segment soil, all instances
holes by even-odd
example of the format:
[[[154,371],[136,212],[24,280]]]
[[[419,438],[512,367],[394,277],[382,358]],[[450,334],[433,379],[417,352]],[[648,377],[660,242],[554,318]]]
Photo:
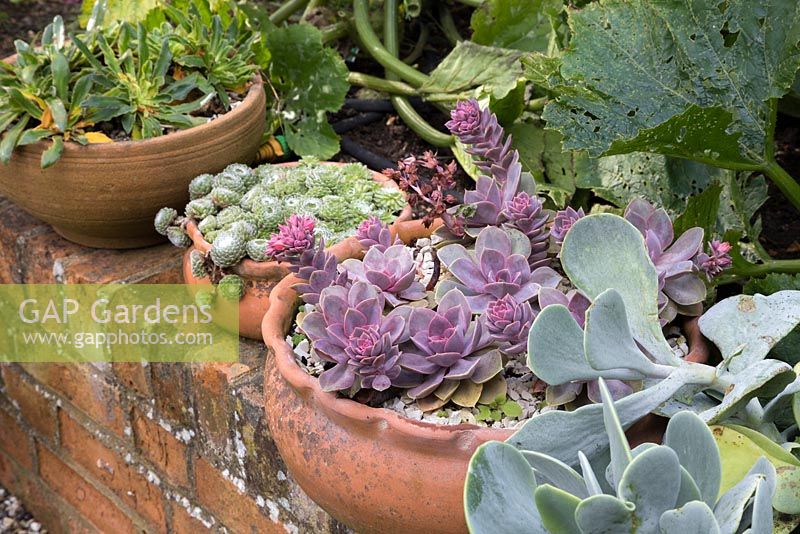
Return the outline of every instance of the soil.
[[[768,199],[761,211],[763,223],[763,229],[761,240],[768,252],[776,258],[785,259],[800,258],[800,215],[775,186],[771,184]],[[787,116],[780,115],[776,130],[776,154],[778,161],[790,175],[800,180],[800,119]]]

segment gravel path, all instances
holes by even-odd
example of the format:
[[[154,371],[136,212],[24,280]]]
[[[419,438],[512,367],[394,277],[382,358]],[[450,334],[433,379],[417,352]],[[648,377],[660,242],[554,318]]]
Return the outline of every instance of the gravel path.
[[[28,513],[24,508],[21,502],[15,497],[9,494],[4,488],[0,487],[0,534],[12,534],[35,533],[43,534],[48,531]]]

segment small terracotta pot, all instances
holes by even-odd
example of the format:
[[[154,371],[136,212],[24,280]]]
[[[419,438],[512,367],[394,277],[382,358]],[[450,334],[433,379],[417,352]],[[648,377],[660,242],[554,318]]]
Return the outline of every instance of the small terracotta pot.
[[[56,164],[46,169],[40,169],[40,155],[49,145],[49,140],[15,149],[8,166],[0,164],[0,194],[8,197],[26,211],[52,225],[55,231],[67,239],[85,246],[111,248],[133,248],[151,245],[164,240],[153,229],[153,215],[164,205],[181,210],[188,200],[188,183],[197,175],[208,172],[218,172],[233,162],[252,162],[260,144],[265,125],[266,101],[262,80],[258,75],[240,106],[205,124],[152,139],[81,146],[72,142],[65,143],[63,154]]]
[[[262,340],[261,323],[270,303],[270,293],[277,283],[291,273],[285,265],[277,262],[257,262],[250,259],[244,259],[230,269],[245,280],[245,293],[240,301],[239,322],[239,331],[241,335],[250,339]],[[211,284],[209,277],[198,279],[192,275],[190,256],[192,250],[209,251],[211,246],[204,238],[194,222],[188,222],[186,230],[194,245],[184,254],[183,269],[184,279],[187,284]],[[330,247],[340,257],[356,257],[364,252],[356,239],[350,238]],[[387,187],[399,189],[396,183],[381,173],[373,172],[372,176],[375,181]],[[401,212],[396,221],[406,221],[412,218],[412,208],[407,205]],[[297,166],[298,162],[290,162],[279,165],[289,167]],[[346,165],[338,162],[327,162],[328,165]]]
[[[493,440],[504,441],[514,433],[512,429],[495,429],[466,424],[450,426],[437,425],[408,419],[391,410],[370,407],[322,390],[318,381],[297,365],[292,349],[284,340],[292,327],[299,301],[291,286],[299,281],[293,275],[281,281],[272,291],[270,307],[262,323],[264,340],[269,349],[265,369],[265,407],[270,433],[292,475],[308,495],[335,518],[362,533],[462,533],[467,531],[463,509],[463,490],[468,464],[476,448],[482,443]],[[430,234],[418,220],[394,225],[397,232],[405,242]]]

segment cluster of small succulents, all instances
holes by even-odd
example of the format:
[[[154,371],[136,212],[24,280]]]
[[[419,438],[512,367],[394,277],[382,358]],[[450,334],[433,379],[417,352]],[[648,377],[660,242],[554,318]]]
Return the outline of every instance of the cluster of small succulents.
[[[243,164],[232,164],[216,175],[204,174],[196,177],[189,185],[190,200],[182,217],[173,208],[164,208],[156,215],[155,228],[177,246],[184,247],[192,244],[185,231],[187,221],[194,221],[205,240],[211,244],[209,255],[213,266],[226,269],[246,258],[259,262],[273,260],[278,252],[269,248],[269,239],[289,216],[313,216],[316,220],[314,233],[331,244],[352,235],[360,222],[370,216],[376,216],[381,220],[390,222],[406,204],[403,192],[382,186],[373,180],[369,171],[359,163],[337,166],[307,162],[294,167],[263,165],[255,169]],[[199,275],[201,262],[195,262]]]

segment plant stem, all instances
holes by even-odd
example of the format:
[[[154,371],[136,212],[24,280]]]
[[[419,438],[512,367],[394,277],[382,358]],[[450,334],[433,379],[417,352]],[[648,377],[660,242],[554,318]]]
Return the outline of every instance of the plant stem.
[[[406,97],[393,95],[391,101],[399,116],[408,127],[428,143],[438,147],[446,147],[451,145],[453,141],[452,136],[443,133],[434,128],[417,113]],[[384,0],[384,30],[385,50],[396,60],[399,53],[399,43],[397,23],[398,0]],[[385,74],[390,81],[398,75],[388,70]]]
[[[799,212],[800,210],[800,184],[785,171],[774,159],[770,159],[767,164],[762,167],[761,171],[769,177]]]
[[[417,91],[409,85],[401,81],[389,80],[357,72],[350,72],[348,75],[348,81],[351,85],[355,85],[360,87],[364,87],[378,91],[385,92],[393,95],[410,96],[418,96]]]
[[[447,38],[453,46],[464,39],[459,32],[453,19],[452,14],[445,4],[441,3],[439,7],[440,22],[442,31],[446,38]]]
[[[285,21],[306,4],[310,0],[288,0],[269,17],[269,19],[274,25],[279,25]]]
[[[536,98],[531,100],[526,103],[526,110],[531,111],[541,111],[544,107],[549,101],[549,97],[542,97]]]
[[[472,7],[480,7],[484,2],[484,0],[456,0],[459,2],[465,5]]]
[[[322,43],[325,44],[345,36],[350,30],[350,20],[342,20],[322,29]]]
[[[787,273],[789,274],[800,273],[800,259],[794,259],[790,260],[771,260],[758,264],[753,264],[746,266],[732,269],[734,276],[743,277],[763,276],[772,273]]]
[[[403,58],[403,62],[407,64],[412,65],[421,55],[427,42],[430,32],[429,26],[426,24],[422,24],[419,37],[414,47],[407,57]]]
[[[356,31],[362,43],[371,56],[386,69],[401,78],[415,87],[419,87],[428,81],[429,77],[398,59],[395,54],[391,54],[381,43],[371,26],[368,14],[368,0],[354,0],[354,16]]]
[[[306,6],[301,17],[302,20],[305,20],[310,14],[313,10],[319,6],[320,2],[320,0],[310,0]]]

